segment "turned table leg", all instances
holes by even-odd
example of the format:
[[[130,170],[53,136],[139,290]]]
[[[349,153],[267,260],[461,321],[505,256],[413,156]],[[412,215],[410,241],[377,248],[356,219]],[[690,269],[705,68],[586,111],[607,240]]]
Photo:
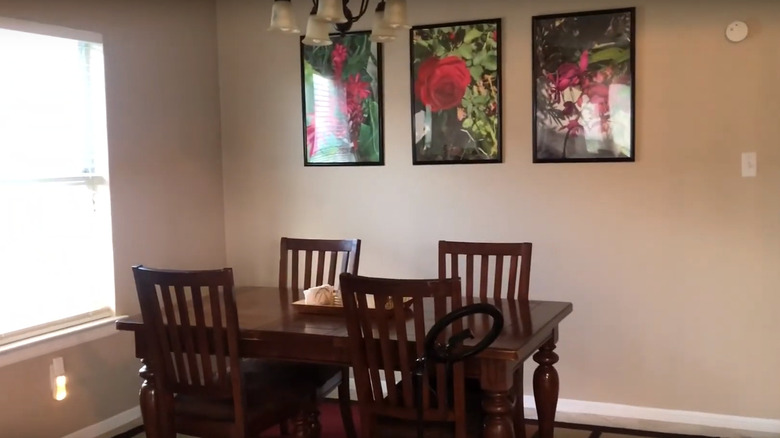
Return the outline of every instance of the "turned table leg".
[[[533,380],[533,385],[535,401],[537,411],[539,428],[539,438],[553,438],[554,434],[554,423],[559,391],[559,381],[558,374],[553,365],[558,362],[559,357],[553,350],[556,348],[555,343],[555,338],[553,337],[545,343],[533,357],[534,361],[539,364],[534,373]]]
[[[139,401],[146,437],[151,438],[161,438],[165,435],[161,429],[161,422],[157,410],[158,409],[157,396],[155,390],[153,373],[150,371],[146,361],[142,359],[142,366],[139,371],[139,375],[143,380],[139,393]]]
[[[483,400],[482,405],[485,416],[485,420],[483,434],[484,438],[515,438],[512,415],[513,408],[512,399],[513,395],[508,391],[483,391]]]
[[[297,438],[319,438],[321,433],[321,424],[319,420],[319,411],[316,405],[302,409],[301,409],[291,421],[292,435]]]

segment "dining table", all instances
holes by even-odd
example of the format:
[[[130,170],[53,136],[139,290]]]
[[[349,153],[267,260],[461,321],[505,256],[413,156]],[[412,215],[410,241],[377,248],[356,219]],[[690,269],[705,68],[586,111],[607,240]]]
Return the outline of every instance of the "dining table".
[[[489,347],[476,355],[467,359],[465,364],[466,376],[479,380],[482,391],[482,408],[484,412],[483,438],[509,438],[525,436],[525,430],[515,430],[512,416],[513,406],[517,398],[522,404],[523,388],[514,388],[513,374],[530,357],[538,364],[533,374],[533,388],[540,438],[552,438],[554,434],[554,422],[559,390],[558,374],[553,366],[559,361],[555,350],[559,332],[559,323],[574,310],[572,303],[567,302],[469,297],[468,302],[484,302],[495,306],[503,315],[504,323],[501,333]],[[239,347],[243,357],[349,366],[351,362],[346,322],[343,316],[329,314],[325,315],[309,313],[299,305],[300,292],[277,287],[238,287],[235,292],[239,323]],[[139,397],[147,438],[158,438],[158,408],[153,371],[148,366],[148,342],[140,314],[117,320],[116,325],[117,330],[131,332],[134,336],[135,354],[142,364],[139,373],[142,380]],[[465,342],[475,342],[489,331],[492,320],[484,315],[469,316],[464,325],[474,332],[475,340]],[[426,314],[426,327],[435,324],[434,316]]]

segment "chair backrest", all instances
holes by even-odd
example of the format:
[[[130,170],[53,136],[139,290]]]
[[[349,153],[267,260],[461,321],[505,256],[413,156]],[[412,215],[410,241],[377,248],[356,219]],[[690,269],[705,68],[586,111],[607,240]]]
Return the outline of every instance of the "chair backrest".
[[[245,422],[243,388],[241,382],[237,307],[234,294],[232,269],[228,268],[217,270],[183,271],[152,269],[138,265],[133,267],[134,277],[147,339],[151,341],[149,361],[156,380],[156,390],[171,394],[182,394],[219,399],[234,399],[235,423],[241,427]]]
[[[504,297],[509,299],[528,300],[532,247],[532,243],[489,243],[467,242],[439,241],[439,278],[463,278],[464,293],[467,303],[472,303],[474,295],[483,298],[495,298]]]
[[[341,274],[341,288],[349,337],[351,360],[355,377],[360,412],[370,437],[376,415],[416,421],[418,412],[416,393],[420,389],[414,386],[414,371],[416,359],[423,356],[426,333],[436,321],[453,309],[461,308],[460,283],[458,279],[431,280],[383,279]],[[428,363],[428,372],[423,377],[422,407],[425,421],[453,422],[457,438],[465,431],[465,376],[462,362],[452,364],[449,380],[444,364]],[[393,303],[389,311],[378,304],[379,309],[369,308],[371,300],[366,295],[372,295],[375,303]],[[405,308],[403,302],[404,297],[412,298],[411,311]],[[462,323],[458,320],[452,327],[452,332],[462,330]]]
[[[302,290],[327,283],[337,287],[338,275],[345,272],[357,275],[359,263],[361,240],[357,239],[335,240],[302,239],[282,237],[280,245],[279,288],[290,288],[295,294]],[[328,268],[326,277],[326,267]]]

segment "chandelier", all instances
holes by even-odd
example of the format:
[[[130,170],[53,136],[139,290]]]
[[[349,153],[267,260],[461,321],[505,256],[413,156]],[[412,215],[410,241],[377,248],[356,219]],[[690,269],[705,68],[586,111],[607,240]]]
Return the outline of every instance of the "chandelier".
[[[302,41],[304,45],[325,46],[332,44],[329,33],[334,29],[342,34],[350,30],[353,24],[366,14],[369,6],[369,0],[360,0],[359,10],[353,12],[348,5],[350,0],[312,0],[313,4],[306,27],[306,33]],[[374,13],[374,19],[370,40],[379,43],[389,42],[395,40],[395,30],[402,28],[410,28],[407,22],[406,0],[379,0]],[[299,34],[300,30],[297,26],[291,0],[274,0],[272,8],[270,31],[275,31],[290,34]]]

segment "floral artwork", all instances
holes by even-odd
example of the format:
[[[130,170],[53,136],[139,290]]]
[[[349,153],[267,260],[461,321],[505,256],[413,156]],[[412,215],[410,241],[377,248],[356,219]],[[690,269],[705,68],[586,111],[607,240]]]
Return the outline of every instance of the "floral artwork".
[[[534,137],[534,162],[630,161],[634,161],[634,65],[635,29],[634,8],[624,9],[533,17]]]
[[[410,36],[411,54],[411,63],[413,147],[413,164],[487,163],[501,161],[500,23],[500,19],[483,21],[445,24],[432,26],[419,26],[412,28]]]
[[[381,46],[369,40],[370,32],[354,32],[341,35],[331,35],[333,44],[329,46],[308,46],[301,44],[303,93],[304,149],[304,164],[308,166],[319,165],[382,165],[384,161],[382,130],[382,105]]]

